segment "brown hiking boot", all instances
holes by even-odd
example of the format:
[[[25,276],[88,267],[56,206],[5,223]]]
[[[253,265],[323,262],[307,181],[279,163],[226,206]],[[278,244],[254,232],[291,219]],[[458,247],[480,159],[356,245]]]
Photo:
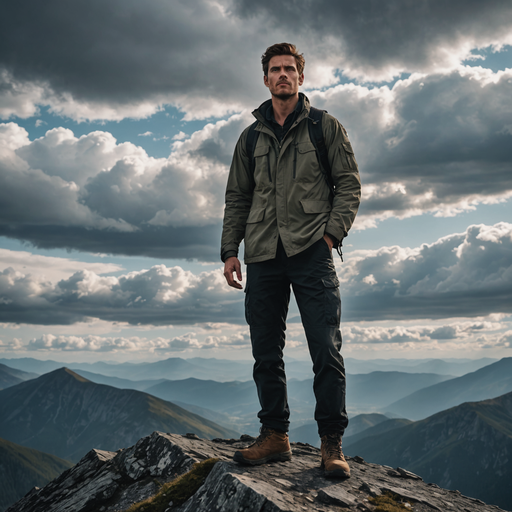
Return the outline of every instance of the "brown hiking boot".
[[[272,461],[286,461],[290,460],[292,454],[287,433],[282,432],[265,427],[262,427],[259,436],[253,444],[244,449],[235,452],[233,459],[237,462],[244,464],[255,465],[266,463]]]
[[[341,447],[341,436],[337,434],[327,434],[321,438],[321,454],[322,458],[321,467],[324,471],[325,477],[336,478],[350,478],[350,468],[344,457]]]

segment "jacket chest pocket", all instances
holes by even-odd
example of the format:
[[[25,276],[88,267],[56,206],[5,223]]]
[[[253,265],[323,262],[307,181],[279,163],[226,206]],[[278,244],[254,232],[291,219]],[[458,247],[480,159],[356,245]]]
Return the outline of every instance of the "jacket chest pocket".
[[[270,146],[266,145],[267,146],[260,146],[255,148],[254,153],[254,179],[256,184],[261,183],[268,182],[272,182],[272,177],[270,165]]]
[[[294,145],[293,166],[293,179],[300,182],[314,182],[318,180],[320,169],[315,147],[311,142],[299,142]]]

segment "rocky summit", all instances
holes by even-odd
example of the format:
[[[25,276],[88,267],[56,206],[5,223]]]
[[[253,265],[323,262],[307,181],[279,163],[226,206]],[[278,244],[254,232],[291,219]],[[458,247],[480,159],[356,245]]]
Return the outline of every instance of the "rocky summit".
[[[194,434],[180,435],[155,432],[129,448],[115,452],[92,450],[75,465],[41,489],[34,489],[18,502],[9,508],[7,512],[110,512],[127,510],[131,506],[159,492],[161,485],[189,472],[195,463],[213,458],[218,460],[202,485],[180,505],[168,501],[161,510],[168,512],[220,512],[339,511],[409,510],[419,512],[498,512],[500,508],[463,495],[459,492],[446,490],[425,482],[418,476],[404,469],[382,466],[366,462],[360,457],[347,457],[353,475],[347,480],[330,480],[325,478],[320,467],[320,451],[308,444],[292,443],[294,458],[290,461],[252,467],[238,465],[232,461],[233,451],[247,444],[253,438],[203,440]],[[385,496],[390,499],[394,508],[380,509],[377,501]],[[138,510],[157,510],[145,505]]]

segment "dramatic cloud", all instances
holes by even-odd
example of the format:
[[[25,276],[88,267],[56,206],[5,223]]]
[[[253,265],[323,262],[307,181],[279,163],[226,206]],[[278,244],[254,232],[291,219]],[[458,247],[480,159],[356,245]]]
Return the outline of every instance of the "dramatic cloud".
[[[314,2],[299,0],[292,4],[283,2],[277,3],[267,0],[256,3],[246,0],[235,1],[235,11],[250,21],[259,13],[259,20],[290,35],[300,25],[302,34],[314,43],[315,50],[322,48],[326,59],[335,67],[342,69],[345,75],[373,81],[389,80],[401,73],[428,72],[455,66],[470,55],[471,49],[492,46],[499,48],[504,44],[512,44],[511,20],[512,6],[498,0],[486,2],[455,0],[448,4],[438,1],[422,2],[363,0],[358,2],[319,0]]]
[[[111,133],[93,132],[76,139],[70,129],[56,128],[48,131],[45,136],[31,142],[25,130],[14,123],[0,124],[0,235],[24,239],[44,248],[59,247],[97,252],[218,260],[219,254],[220,224],[223,212],[223,199],[229,161],[237,138],[247,122],[247,116],[235,115],[228,120],[210,124],[186,141],[176,141],[169,159],[153,159],[144,150],[130,143],[117,144]]]
[[[344,321],[428,318],[473,317],[499,313],[512,313],[512,224],[500,223],[493,226],[471,226],[465,233],[451,235],[429,245],[425,244],[418,248],[385,247],[375,251],[358,251],[351,253],[340,272]],[[210,322],[226,322],[244,324],[243,294],[226,286],[220,269],[194,274],[181,268],[158,265],[150,269],[118,276],[100,276],[84,269],[56,283],[40,279],[9,268],[0,273],[0,322],[10,322],[47,325],[56,324],[68,325],[91,318],[134,325],[187,325]],[[388,339],[446,339],[459,336],[462,331],[446,329],[411,332],[398,330],[389,334]],[[216,345],[225,343],[226,339],[213,334],[208,343]]]
[[[76,138],[69,129],[55,128],[39,139],[30,141],[25,130],[14,123],[0,124],[0,234],[30,241],[40,247],[63,247],[89,251],[217,260],[225,181],[234,145],[240,133],[251,121],[250,114],[246,112],[206,126],[186,140],[175,140],[169,158],[153,159],[141,148],[130,143],[118,144],[111,134],[98,131]],[[349,84],[310,94],[314,103],[337,116],[347,127],[355,148],[363,181],[363,200],[355,229],[375,226],[378,220],[393,217],[403,218],[430,212],[440,216],[453,215],[482,203],[496,203],[512,196],[512,175],[509,170],[512,159],[512,106],[508,100],[512,95],[512,71],[494,73],[480,68],[461,67],[449,73],[428,76],[418,75],[397,83],[394,87],[371,88]]]
[[[39,106],[49,106],[52,112],[78,119],[114,119],[149,116],[165,104],[174,104],[185,111],[188,118],[218,116],[248,107],[248,101],[263,94],[258,66],[247,66],[248,62],[255,63],[268,45],[283,40],[294,41],[308,58],[307,70],[315,87],[331,85],[337,80],[335,73],[339,69],[347,76],[368,80],[388,80],[402,73],[430,72],[453,67],[470,55],[472,49],[512,43],[511,22],[512,7],[504,1],[492,0],[486,2],[455,0],[450,3],[364,0],[356,3],[347,0],[282,2],[237,0],[192,0],[186,3],[149,0],[143,3],[132,0],[78,0],[70,3],[63,0],[24,0],[6,4],[0,23],[0,91],[3,106],[0,115],[32,116]]]
[[[357,251],[351,254],[341,273],[344,314],[345,320],[368,320],[481,316],[499,312],[512,313],[512,224],[502,222],[492,226],[470,226],[465,233],[447,236],[432,244],[425,244],[418,248],[408,249],[397,247],[384,247],[375,251]]]
[[[372,88],[348,84],[311,94],[312,102],[339,118],[349,131],[359,163],[364,186],[362,204],[356,226],[362,227],[375,224],[376,220],[394,216],[403,218],[430,212],[445,216],[473,208],[476,204],[497,202],[512,196],[512,175],[509,170],[512,159],[512,106],[508,99],[512,94],[512,70],[497,73],[479,68],[461,67],[449,73],[426,76],[418,75],[397,83],[390,91],[388,87]]]

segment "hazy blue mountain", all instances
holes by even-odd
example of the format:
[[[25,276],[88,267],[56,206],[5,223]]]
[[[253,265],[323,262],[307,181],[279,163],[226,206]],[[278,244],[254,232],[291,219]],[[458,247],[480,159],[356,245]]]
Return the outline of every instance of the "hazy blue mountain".
[[[443,375],[419,373],[391,372],[386,372],[378,371],[367,374],[347,375],[347,403],[360,410],[367,411],[383,409],[382,407],[410,394],[414,391],[445,381],[451,377]]]
[[[367,437],[383,434],[384,433],[404,426],[412,423],[412,421],[404,418],[398,418],[388,419],[384,420],[368,428],[354,433],[349,431],[343,438],[343,446],[346,448]]]
[[[419,390],[400,400],[382,409],[384,413],[389,412],[413,419],[422,419],[442,410],[455,406],[467,401],[476,401],[496,397],[508,392],[512,391],[512,358],[505,358],[499,361],[471,373]]]
[[[348,455],[358,455],[370,462],[405,468],[423,477],[426,481],[435,483],[445,488],[456,489],[467,495],[475,497],[508,510],[512,510],[512,493],[509,486],[512,481],[512,467],[510,455],[512,451],[512,392],[499,397],[479,402],[471,402],[462,404],[424,419],[379,435],[370,436],[348,446],[346,450]]]
[[[32,373],[28,373],[8,366],[0,363],[0,390],[4,389],[30,379],[37,377],[37,375]]]
[[[162,361],[137,363],[133,362],[123,363],[106,362],[86,363],[81,362],[65,363],[68,368],[134,381],[166,379],[171,380],[181,380],[192,377],[204,380],[215,380],[220,382],[233,381],[248,381],[252,379],[252,361],[232,361],[224,359],[204,358],[170,358]],[[351,358],[345,358],[346,373],[351,374],[370,373],[376,371],[397,371],[405,373],[429,373],[458,376],[497,361],[492,359],[471,360],[467,359],[456,360],[452,359],[440,360],[424,359],[420,360],[394,359],[359,360]],[[31,358],[4,359],[0,358],[0,362],[16,369],[39,374],[47,373],[63,366],[62,362],[48,360],[44,361]],[[313,377],[311,362],[292,359],[285,357],[287,375],[289,379],[305,380]]]
[[[408,373],[432,373],[444,375],[459,376],[463,375],[469,372],[475,371],[496,361],[498,359],[483,358],[475,360],[467,359],[389,359],[359,360],[351,358],[345,358],[345,365],[347,373],[353,374],[368,373],[375,371],[396,371]]]
[[[258,403],[258,399],[254,382],[250,381],[244,382],[235,381],[227,382],[219,382],[211,380],[202,380],[194,378],[190,378],[182,380],[164,381],[147,389],[147,392],[162,399],[172,401],[181,401],[193,405],[223,412],[231,411],[235,411],[241,406],[253,405]]]
[[[34,487],[42,487],[73,465],[73,463],[43,452],[16,444],[0,438],[0,512],[18,500]]]
[[[151,380],[132,380],[115,377],[111,377],[100,374],[78,369],[72,369],[74,372],[92,382],[99,384],[103,384],[115,387],[121,389],[133,389],[141,391],[144,391],[153,386],[165,381],[165,379]]]
[[[350,417],[348,426],[343,437],[343,443],[345,446],[345,439],[349,438],[354,435],[368,430],[373,426],[385,422],[389,419],[381,414],[372,413],[368,414],[360,414],[353,417]],[[316,422],[310,422],[296,428],[291,428],[289,435],[292,442],[302,442],[310,444],[317,447],[320,447],[320,441],[318,433],[318,428]]]
[[[115,451],[124,446],[128,446],[156,430],[181,434],[192,432],[206,438],[238,436],[238,433],[224,428],[211,421],[189,412],[174,404],[136,390],[122,390],[109,386],[93,383],[66,368],[61,368],[37,378],[0,391],[0,436],[13,442],[44,451],[74,461],[79,460],[91,447]]]

